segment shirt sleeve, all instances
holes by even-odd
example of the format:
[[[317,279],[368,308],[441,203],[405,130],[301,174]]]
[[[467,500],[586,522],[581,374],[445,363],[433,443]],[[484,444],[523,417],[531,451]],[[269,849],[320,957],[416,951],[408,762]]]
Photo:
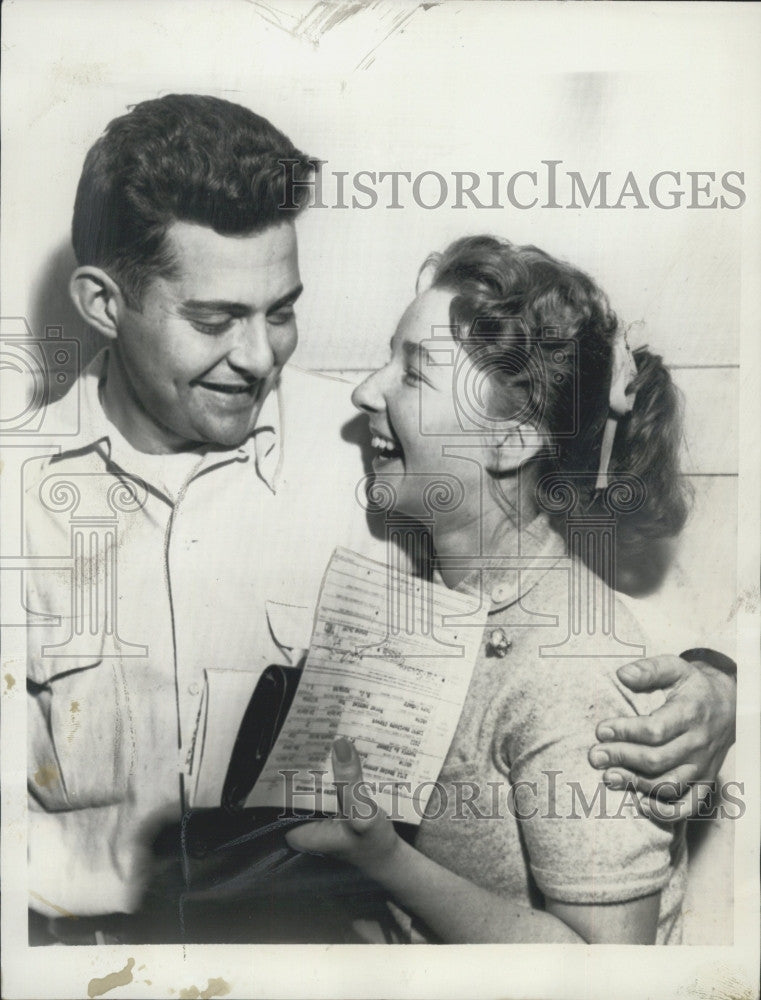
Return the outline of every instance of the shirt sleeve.
[[[665,699],[660,691],[653,695],[634,695],[619,682],[614,670],[626,660],[609,656],[569,657],[538,656],[525,669],[506,709],[505,730],[515,811],[528,852],[532,875],[544,895],[568,903],[599,903],[620,902],[648,895],[664,888],[671,875],[675,828],[658,824],[639,811],[635,791],[613,791],[602,783],[602,773],[590,765],[586,754],[596,741],[596,725],[605,718],[648,713]],[[630,641],[642,639],[637,626],[623,607],[616,604],[616,632]]]

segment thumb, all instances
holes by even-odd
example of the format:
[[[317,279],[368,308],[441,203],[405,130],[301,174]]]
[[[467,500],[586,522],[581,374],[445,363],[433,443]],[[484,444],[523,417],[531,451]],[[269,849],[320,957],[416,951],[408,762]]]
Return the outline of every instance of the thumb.
[[[677,656],[669,655],[663,655],[635,661],[618,668],[617,675],[620,681],[631,690],[637,692],[652,691],[669,687],[677,683],[686,673],[692,669],[689,663]]]
[[[332,749],[332,765],[339,806],[339,812],[346,818],[351,818],[355,801],[355,785],[362,780],[363,776],[360,758],[353,743],[344,737],[340,737],[334,741]]]

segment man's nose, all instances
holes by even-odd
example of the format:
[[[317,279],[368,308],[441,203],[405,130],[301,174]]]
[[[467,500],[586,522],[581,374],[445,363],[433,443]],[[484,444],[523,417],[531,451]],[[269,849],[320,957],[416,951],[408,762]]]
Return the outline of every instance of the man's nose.
[[[228,362],[235,369],[251,377],[266,378],[273,372],[276,364],[275,352],[271,340],[266,318],[257,316],[240,325],[232,346],[227,355]]]
[[[385,401],[381,377],[383,368],[374,372],[355,388],[351,397],[353,405],[358,409],[367,413],[372,413],[385,409]]]

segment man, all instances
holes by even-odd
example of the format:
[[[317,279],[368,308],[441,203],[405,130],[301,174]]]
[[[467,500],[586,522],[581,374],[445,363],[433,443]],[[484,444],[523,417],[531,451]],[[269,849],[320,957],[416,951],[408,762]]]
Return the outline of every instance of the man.
[[[84,319],[107,339],[108,346],[80,377],[80,426],[46,458],[24,469],[27,556],[38,557],[41,569],[29,573],[29,827],[32,940],[79,942],[119,939],[125,915],[137,909],[149,865],[148,844],[160,824],[177,820],[188,803],[188,779],[206,667],[256,673],[270,662],[296,663],[309,641],[311,617],[325,564],[336,542],[383,557],[354,496],[361,469],[356,451],[339,437],[349,395],[342,384],[285,366],[297,343],[295,304],[301,292],[294,219],[308,194],[312,163],[267,121],[244,108],[212,97],[172,95],[143,103],[112,123],[87,156],[76,199],[72,237],[79,265],[71,278],[71,297]],[[658,716],[612,728],[612,735],[656,747],[611,743],[608,761],[658,776],[673,769],[680,782],[713,775],[713,758],[724,758],[733,711],[731,683],[721,672],[668,657],[643,662],[639,678],[622,678],[632,686],[672,687],[673,696]],[[702,726],[689,731],[698,713]]]

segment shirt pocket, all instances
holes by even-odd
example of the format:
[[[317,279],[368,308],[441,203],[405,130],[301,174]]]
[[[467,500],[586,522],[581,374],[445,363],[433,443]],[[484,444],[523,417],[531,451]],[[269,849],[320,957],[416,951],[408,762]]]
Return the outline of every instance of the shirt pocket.
[[[314,608],[307,606],[288,604],[280,601],[266,600],[265,605],[268,624],[272,638],[289,666],[298,666],[310,646],[314,618]]]
[[[130,779],[135,767],[135,736],[129,696],[122,664],[113,658],[83,660],[72,658],[45,665],[46,678],[27,682],[30,695],[28,772],[29,789],[36,800],[48,811],[72,810],[117,804],[127,797]],[[30,673],[40,678],[39,666]]]

